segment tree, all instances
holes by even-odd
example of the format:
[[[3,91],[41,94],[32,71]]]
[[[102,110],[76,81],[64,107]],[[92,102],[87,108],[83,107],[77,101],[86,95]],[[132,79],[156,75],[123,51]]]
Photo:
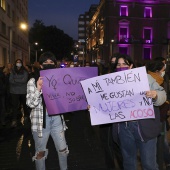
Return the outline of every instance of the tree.
[[[36,20],[29,32],[29,40],[31,47],[31,56],[32,62],[35,61],[35,50],[37,50],[38,56],[40,55],[39,48],[43,49],[43,51],[50,51],[54,53],[57,59],[57,60],[61,60],[66,57],[71,59],[71,52],[73,49],[74,42],[73,39],[66,34],[65,34],[63,30],[58,29],[57,27],[53,25],[49,26],[45,26],[43,22],[40,20]],[[33,43],[38,42],[38,46],[33,45],[35,44]]]

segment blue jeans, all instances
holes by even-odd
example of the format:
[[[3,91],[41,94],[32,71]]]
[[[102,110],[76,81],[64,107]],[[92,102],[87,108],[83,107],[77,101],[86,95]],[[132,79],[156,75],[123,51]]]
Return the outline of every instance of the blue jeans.
[[[50,116],[46,115],[46,127],[47,128],[43,129],[43,136],[42,138],[38,137],[38,136],[37,132],[33,131],[33,136],[35,144],[35,148],[36,152],[35,157],[34,155],[33,160],[35,160],[36,168],[38,170],[45,170],[45,160],[47,157],[48,153],[48,149],[46,149],[46,146],[50,135],[51,135],[55,145],[58,155],[59,160],[60,170],[67,170],[67,164],[68,148],[66,143],[64,131],[61,119],[62,118],[58,115],[54,116]],[[40,151],[45,151],[45,155],[44,157],[40,159],[36,159],[37,155]]]
[[[123,157],[123,162],[124,170],[136,170],[137,168],[137,152],[139,148],[141,160],[143,170],[158,170],[158,166],[156,160],[156,148],[157,138],[152,139],[146,142],[143,141],[141,137],[140,132],[137,121],[128,121],[130,122],[125,122],[119,123],[119,137],[121,145],[120,145]]]

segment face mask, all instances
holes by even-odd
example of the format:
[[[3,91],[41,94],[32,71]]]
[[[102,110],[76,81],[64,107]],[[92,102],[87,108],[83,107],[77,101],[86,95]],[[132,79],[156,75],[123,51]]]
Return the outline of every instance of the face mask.
[[[97,63],[100,63],[101,61],[101,59],[97,59]]]
[[[166,63],[164,66],[166,70]]]
[[[119,67],[121,68],[116,68],[116,72],[127,70],[130,68],[128,67]]]
[[[74,65],[70,65],[70,67],[74,67]]]
[[[165,73],[165,71],[161,72],[161,77],[164,77]]]
[[[20,63],[16,63],[16,64],[17,67],[21,67],[23,65]]]
[[[56,68],[54,64],[45,64],[41,65],[43,66],[42,70],[52,69]]]

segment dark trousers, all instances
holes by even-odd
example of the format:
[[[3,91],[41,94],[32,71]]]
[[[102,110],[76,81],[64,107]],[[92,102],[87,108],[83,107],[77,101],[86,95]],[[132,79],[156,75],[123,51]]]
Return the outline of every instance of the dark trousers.
[[[166,122],[162,122],[162,131],[160,135],[159,135],[157,139],[158,139],[157,142],[157,161],[159,168],[159,170],[164,170],[164,164],[167,165],[169,165],[170,163],[170,153],[169,148],[170,150],[168,143],[166,133]]]
[[[161,128],[162,129],[161,133],[157,138],[157,161],[159,169],[159,170],[163,170],[164,168],[163,169],[164,161],[164,140],[165,136],[164,131],[164,123],[162,123]]]
[[[115,161],[117,161],[117,163],[119,167],[119,169],[123,170],[123,160],[120,148],[118,143],[113,140],[112,125],[113,124],[108,124],[104,125],[100,125],[100,132],[102,144],[105,152],[105,159],[106,165],[108,170],[113,170],[117,169]]]
[[[5,111],[6,113],[5,106],[5,95],[0,95],[0,120],[2,124],[5,120]]]
[[[11,94],[12,106],[12,112],[13,120],[17,120],[17,117],[21,115],[22,114],[21,111],[21,106],[20,108],[21,104],[22,104],[24,112],[24,117],[28,117],[29,116],[29,112],[28,108],[26,104],[26,94]]]

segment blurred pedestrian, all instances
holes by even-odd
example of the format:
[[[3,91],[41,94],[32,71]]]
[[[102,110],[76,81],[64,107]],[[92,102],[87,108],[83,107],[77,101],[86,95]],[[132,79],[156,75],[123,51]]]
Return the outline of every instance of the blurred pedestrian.
[[[68,149],[65,138],[64,126],[62,120],[62,116],[60,115],[49,116],[47,112],[46,107],[42,93],[43,77],[39,77],[39,72],[35,73],[35,78],[31,78],[28,82],[27,87],[27,105],[32,108],[30,117],[31,121],[31,127],[34,140],[35,144],[35,155],[32,160],[35,160],[36,168],[38,170],[44,170],[46,169],[45,164],[45,160],[47,157],[48,153],[48,149],[46,148],[49,137],[51,135],[53,139],[56,149],[58,153],[59,165],[61,170],[67,170],[67,163]],[[56,68],[56,59],[54,55],[50,52],[45,52],[40,56],[39,60],[40,66],[42,70],[52,69]]]
[[[5,80],[5,76],[1,68],[0,71],[0,121],[1,125],[3,125],[4,127],[5,123],[5,111],[6,113],[5,106],[5,95],[6,87]]]
[[[113,123],[115,124],[109,123],[111,124],[104,124],[99,126],[100,128],[100,134],[102,143],[104,148],[105,156],[105,160],[107,168],[107,170],[115,170],[116,168],[116,161],[120,170],[123,170],[123,158],[121,153],[120,144],[117,134],[117,131],[118,123]],[[116,56],[112,56],[110,59],[110,65],[108,73],[112,73],[115,72],[115,66]]]
[[[160,114],[161,128],[161,132],[158,136],[157,147],[157,160],[159,168],[159,170],[163,170],[164,168],[164,164],[165,162],[166,169],[169,170],[170,170],[170,149],[167,140],[167,120],[168,114],[167,116],[169,109],[170,111],[170,103],[168,100],[159,107],[160,109]],[[148,62],[146,66],[148,73],[149,74],[153,77],[160,86],[164,86],[165,65],[165,63],[160,60],[157,59],[153,61]]]
[[[10,74],[13,68],[13,64],[9,63],[7,65],[7,69],[8,67]]]
[[[26,104],[26,93],[28,77],[28,74],[23,65],[23,63],[21,59],[17,59],[15,62],[15,65],[10,74],[9,80],[10,84],[10,90],[12,102],[12,120],[11,127],[16,127],[17,125],[17,116],[20,116],[19,119],[22,117],[21,107],[21,103],[23,108],[24,114],[24,123],[26,123],[29,121],[28,116],[29,118],[29,113],[28,108]]]
[[[3,70],[4,76],[5,74],[5,82],[6,86],[5,93],[5,103],[6,113],[10,114],[12,111],[12,104],[10,94],[10,84],[9,83],[10,71],[8,67],[5,67]]]

